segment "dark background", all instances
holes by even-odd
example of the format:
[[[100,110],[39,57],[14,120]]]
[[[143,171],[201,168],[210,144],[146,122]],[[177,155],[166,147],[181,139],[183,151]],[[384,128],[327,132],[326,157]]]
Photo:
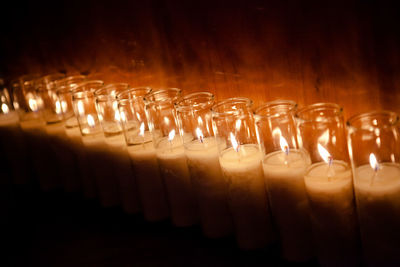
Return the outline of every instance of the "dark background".
[[[234,96],[246,96],[254,99],[256,105],[278,98],[293,99],[301,105],[322,101],[336,102],[344,106],[347,115],[381,108],[400,111],[400,52],[400,13],[394,2],[382,1],[216,1],[210,0],[194,1],[161,0],[139,1],[59,1],[40,1],[8,2],[13,6],[7,7],[2,3],[1,62],[0,73],[8,79],[26,73],[39,73],[44,74],[56,71],[89,73],[108,82],[127,81],[132,85],[177,86],[188,92],[196,90],[212,90],[219,99]]]

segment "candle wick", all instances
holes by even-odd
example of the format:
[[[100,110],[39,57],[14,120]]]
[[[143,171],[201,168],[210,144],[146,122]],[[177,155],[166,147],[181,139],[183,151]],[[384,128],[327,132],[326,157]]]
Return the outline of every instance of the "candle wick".
[[[328,182],[330,182],[332,175],[332,171],[331,167],[333,163],[333,158],[334,157],[330,156],[328,158],[328,172],[327,179],[328,177]]]
[[[377,173],[379,169],[379,166],[376,166],[374,169],[374,173],[371,179],[370,186],[372,186],[375,180]]]
[[[288,160],[289,152],[289,148],[290,147],[286,146],[284,148],[285,157],[284,162],[284,166],[285,164],[288,168],[289,166],[289,158]]]

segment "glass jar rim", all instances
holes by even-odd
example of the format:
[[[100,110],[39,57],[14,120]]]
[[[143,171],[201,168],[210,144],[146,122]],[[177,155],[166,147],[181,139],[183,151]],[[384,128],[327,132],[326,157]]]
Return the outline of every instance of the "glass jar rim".
[[[144,98],[147,94],[151,93],[153,89],[151,87],[141,86],[143,87],[139,87],[129,88],[126,90],[119,92],[116,97],[118,101],[123,100],[133,100],[139,97],[140,97]],[[142,94],[137,92],[145,92]]]
[[[81,99],[87,97],[94,97],[94,91],[97,89],[91,90],[84,89],[84,87],[90,84],[93,85],[100,87],[104,85],[104,82],[100,80],[90,80],[88,81],[84,81],[80,83],[72,90],[71,91],[74,100],[75,99]]]
[[[255,110],[255,114],[261,117],[270,117],[275,116],[273,117],[278,117],[282,115],[286,115],[287,110],[288,111],[294,111],[297,109],[298,105],[295,101],[291,100],[275,100],[266,103],[260,106]],[[284,107],[288,108],[284,110],[280,110],[280,112],[275,112],[272,110],[278,107]]]
[[[212,110],[213,114],[218,116],[219,115],[227,114],[231,114],[233,115],[239,113],[239,110],[235,110],[233,107],[229,112],[223,111],[218,110],[224,106],[238,104],[243,104],[248,108],[250,109],[252,107],[253,103],[253,102],[250,98],[242,97],[232,97],[234,98],[230,98],[220,101],[217,103],[213,105]]]
[[[144,96],[144,100],[147,102],[154,102],[158,104],[169,103],[172,101],[174,103],[178,100],[181,94],[182,90],[178,88],[163,88],[165,89],[161,89],[153,91],[152,91]],[[164,94],[170,95],[168,94],[174,94],[175,92],[175,96],[170,96],[159,98],[157,98],[157,96],[161,96]]]
[[[323,110],[330,110],[334,111],[334,116],[342,116],[343,114],[343,109],[339,104],[333,103],[324,103],[320,102],[322,103],[316,103],[309,105],[308,105],[297,110],[295,114],[296,119],[306,122],[315,121],[312,119],[307,119],[306,120],[305,115],[307,112]]]
[[[57,80],[54,82],[56,87],[57,87],[57,93],[61,93],[63,94],[71,92],[74,88],[87,79],[87,76],[83,75],[72,75],[74,76],[69,76],[59,80]],[[76,79],[79,79],[79,81],[74,83],[77,84],[73,87],[69,87],[69,85],[73,84]]]
[[[35,89],[39,92],[51,90],[55,89],[54,86],[55,84],[52,82],[65,78],[65,74],[61,73],[52,73],[47,75],[46,75],[35,80]]]
[[[376,120],[377,117],[384,117],[388,118],[387,122],[388,124],[387,126],[383,125],[384,126],[394,127],[398,125],[400,121],[400,119],[399,115],[395,112],[387,110],[376,110],[368,112],[367,112],[354,115],[347,120],[346,125],[351,129],[364,130],[368,130],[377,128],[381,128],[382,126],[380,121]],[[362,121],[368,119],[372,119],[372,124],[371,122],[368,126],[358,125],[356,124],[358,123],[362,123]]]
[[[116,89],[116,91],[121,89],[121,92],[130,88],[128,83],[112,83],[110,84],[104,85],[103,87],[99,88],[94,91],[94,94],[98,101],[116,100],[118,92],[117,92],[113,95],[110,94],[110,90]]]
[[[203,109],[209,107],[211,111],[211,108],[215,102],[215,95],[210,92],[204,91],[200,91],[202,92],[195,92],[184,96],[179,99],[175,104],[176,108],[180,111],[186,111],[196,109]],[[203,101],[192,102],[197,99],[201,99],[202,97]]]

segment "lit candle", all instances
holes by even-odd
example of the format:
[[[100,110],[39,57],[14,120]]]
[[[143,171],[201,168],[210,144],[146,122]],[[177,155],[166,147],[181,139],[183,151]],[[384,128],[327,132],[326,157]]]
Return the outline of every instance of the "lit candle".
[[[167,193],[167,198],[169,202],[171,213],[172,222],[177,226],[189,226],[195,224],[198,219],[198,213],[190,176],[182,140],[178,137],[175,136],[175,130],[173,129],[169,132],[168,137],[162,138],[157,145],[157,157],[160,167]]]
[[[357,199],[363,247],[368,266],[398,266],[400,262],[400,164],[397,163],[385,162],[378,163],[375,155],[371,153],[369,158],[370,164],[360,166],[355,169],[355,190]]]
[[[121,113],[121,120],[129,154],[134,168],[138,193],[145,219],[149,221],[158,221],[163,220],[169,217],[169,212],[164,185],[160,172],[155,149],[152,140],[152,136],[148,129],[149,125],[146,119],[146,115],[144,109],[144,96],[151,92],[151,88],[146,87],[140,88],[140,87],[127,90],[118,94],[118,106]]]
[[[339,160],[334,160],[330,154],[323,146],[318,143],[318,150],[324,162],[314,163],[308,169],[304,177],[306,188],[310,202],[311,208],[311,219],[315,241],[319,259],[321,264],[327,266],[354,266],[358,264],[358,237],[357,232],[355,207],[354,202],[351,170],[346,162]]]
[[[284,258],[290,261],[305,261],[311,259],[313,255],[313,251],[311,231],[311,227],[309,219],[309,205],[304,183],[304,176],[307,168],[311,163],[308,155],[304,150],[294,149],[290,149],[286,139],[280,135],[280,141],[281,151],[276,151],[268,154],[264,157],[263,164],[264,174],[269,195],[272,214],[279,231],[280,239]]]
[[[197,138],[185,144],[185,151],[193,184],[196,191],[203,231],[207,237],[214,238],[225,236],[232,232],[232,220],[228,209],[227,200],[227,182],[222,173],[219,161],[219,156],[218,143],[214,137],[208,137],[204,138],[201,129],[196,127]]]
[[[270,243],[274,240],[274,234],[269,215],[268,201],[264,182],[264,178],[262,166],[262,154],[257,145],[250,144],[240,145],[237,141],[234,134],[230,132],[230,140],[232,147],[225,149],[220,155],[220,164],[224,175],[228,181],[229,185],[229,204],[233,217],[237,241],[239,246],[243,249],[253,249],[262,247]]]

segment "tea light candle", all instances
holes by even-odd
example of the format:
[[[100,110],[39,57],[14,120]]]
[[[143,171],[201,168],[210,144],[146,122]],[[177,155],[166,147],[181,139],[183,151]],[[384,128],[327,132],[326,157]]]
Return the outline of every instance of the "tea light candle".
[[[233,217],[237,241],[240,248],[245,249],[253,249],[260,248],[274,241],[274,234],[269,213],[268,201],[264,181],[262,165],[262,153],[256,145],[246,144],[239,147],[236,142],[236,146],[224,150],[220,156],[220,162],[223,173],[228,180],[229,204]],[[235,138],[231,136],[231,141]]]
[[[134,213],[139,212],[140,208],[137,189],[134,175],[130,158],[126,148],[126,144],[124,136],[121,134],[116,135],[105,138],[106,143],[110,147],[110,151],[113,161],[112,165],[113,165],[115,171],[115,175],[118,181],[119,191],[122,205],[125,212],[130,213]]]
[[[324,265],[333,266],[342,265],[354,266],[358,264],[358,231],[356,223],[356,215],[353,195],[352,178],[351,170],[346,162],[338,160],[333,160],[328,151],[318,144],[318,149],[325,162],[321,162],[313,164],[309,167],[305,176],[304,175],[306,189],[308,194],[312,211],[311,216],[314,238],[317,248],[320,262]]]
[[[170,207],[172,222],[177,226],[189,226],[195,224],[198,220],[198,211],[194,195],[194,191],[192,187],[191,180],[186,157],[183,145],[175,137],[175,130],[172,130],[169,134],[169,136],[161,139],[158,144],[157,157],[167,193],[167,197]]]
[[[196,192],[203,231],[206,236],[212,238],[216,238],[229,235],[232,231],[233,226],[227,203],[227,193],[228,185],[226,180],[222,173],[219,161],[218,143],[214,137],[203,138],[202,132],[198,128],[198,138],[186,144],[185,145],[185,151],[192,180]]]
[[[112,162],[112,157],[110,156],[109,149],[105,141],[104,135],[101,131],[101,133],[83,136],[82,141],[86,148],[86,154],[91,167],[94,174],[98,194],[101,202],[104,207],[109,207],[114,206],[119,204],[119,198],[118,191],[115,180],[116,179],[115,175],[113,171]]]
[[[127,149],[131,159],[134,168],[138,190],[140,200],[146,220],[151,221],[157,221],[165,219],[169,216],[169,211],[164,186],[160,173],[155,150],[153,143],[151,140],[151,135],[149,132],[145,132],[142,138],[136,142],[131,142],[133,145],[128,146]]]
[[[400,263],[400,164],[386,162],[378,164],[374,155],[375,154],[371,154],[370,159],[370,165],[364,165],[355,169],[355,190],[357,198],[363,247],[368,266],[398,266]]]
[[[309,219],[309,204],[304,182],[304,177],[307,167],[312,163],[304,151],[296,149],[290,149],[285,139],[281,136],[281,151],[277,151],[267,154],[263,161],[264,174],[269,195],[271,208],[274,219],[279,230],[280,239],[284,258],[290,261],[305,261],[313,258],[313,250],[311,229],[311,225]]]

